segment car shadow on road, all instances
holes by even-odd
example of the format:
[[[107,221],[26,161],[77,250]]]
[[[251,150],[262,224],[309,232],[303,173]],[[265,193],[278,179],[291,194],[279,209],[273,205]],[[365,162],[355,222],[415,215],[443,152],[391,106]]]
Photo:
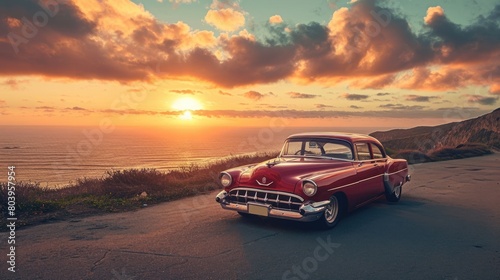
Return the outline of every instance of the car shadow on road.
[[[394,214],[394,211],[412,211],[412,209],[417,209],[426,204],[426,202],[415,198],[404,199],[397,203],[391,203],[382,198],[378,200],[353,211],[344,216],[336,228],[330,229],[323,229],[318,223],[312,222],[302,222],[255,216],[244,216],[240,217],[237,213],[235,216],[237,219],[236,223],[244,225],[263,229],[280,231],[294,233],[318,233],[318,232],[342,230],[342,228],[353,227],[357,224],[361,225],[366,222],[372,222]]]

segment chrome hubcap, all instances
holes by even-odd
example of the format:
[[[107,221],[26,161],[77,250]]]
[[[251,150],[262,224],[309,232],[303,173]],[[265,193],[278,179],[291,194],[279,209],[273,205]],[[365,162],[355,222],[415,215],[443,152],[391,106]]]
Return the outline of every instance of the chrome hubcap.
[[[326,207],[325,214],[325,218],[328,223],[332,223],[337,218],[338,212],[338,201],[336,197],[335,196],[331,198],[331,200],[330,204]]]

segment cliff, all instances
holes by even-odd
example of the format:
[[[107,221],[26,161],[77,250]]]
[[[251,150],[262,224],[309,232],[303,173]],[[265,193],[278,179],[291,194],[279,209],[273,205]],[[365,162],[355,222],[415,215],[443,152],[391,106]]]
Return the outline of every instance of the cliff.
[[[436,150],[449,147],[455,148],[460,145],[473,143],[476,144],[482,144],[498,150],[500,149],[500,107],[492,112],[482,116],[460,122],[450,123],[432,127],[417,127],[409,129],[397,129],[383,132],[379,131],[369,134],[381,141],[386,148],[397,151],[410,150],[416,150],[425,153]]]

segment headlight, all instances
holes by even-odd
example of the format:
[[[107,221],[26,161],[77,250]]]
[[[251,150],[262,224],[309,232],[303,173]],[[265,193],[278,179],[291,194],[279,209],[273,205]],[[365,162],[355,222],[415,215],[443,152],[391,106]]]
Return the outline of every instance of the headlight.
[[[223,172],[220,177],[220,181],[223,187],[227,187],[232,184],[232,179],[231,175],[227,174],[229,173]]]
[[[303,193],[310,197],[316,194],[317,190],[317,185],[312,181],[304,181],[302,185],[302,187]]]

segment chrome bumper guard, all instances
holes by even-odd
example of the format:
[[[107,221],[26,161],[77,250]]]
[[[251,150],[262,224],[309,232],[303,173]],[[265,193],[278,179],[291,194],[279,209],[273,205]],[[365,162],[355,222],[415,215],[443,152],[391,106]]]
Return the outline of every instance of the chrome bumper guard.
[[[327,206],[330,202],[329,200],[317,202],[306,202],[301,205],[298,212],[273,208],[271,205],[265,204],[250,203],[244,204],[239,204],[230,202],[226,199],[229,194],[225,191],[221,191],[215,198],[216,202],[220,203],[221,207],[224,209],[237,211],[243,213],[249,213],[249,209],[248,204],[257,205],[263,206],[268,208],[267,216],[270,217],[284,219],[307,222],[312,221],[318,220],[325,211]]]

